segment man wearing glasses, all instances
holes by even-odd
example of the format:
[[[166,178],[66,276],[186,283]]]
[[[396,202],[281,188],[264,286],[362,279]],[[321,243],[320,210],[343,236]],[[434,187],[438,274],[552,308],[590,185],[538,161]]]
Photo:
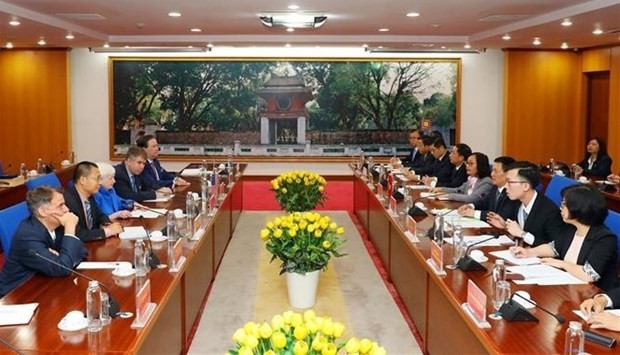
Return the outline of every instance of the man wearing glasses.
[[[101,176],[97,165],[88,161],[84,161],[77,164],[73,178],[73,186],[70,186],[65,190],[64,197],[67,206],[71,212],[78,216],[79,220],[76,231],[77,235],[82,241],[87,242],[97,240],[102,240],[121,232],[123,227],[118,223],[112,223],[108,216],[101,212],[93,195],[99,190],[101,180]]]
[[[528,245],[535,246],[552,241],[557,233],[562,230],[563,224],[558,207],[549,199],[543,195],[539,195],[535,188],[540,182],[540,173],[537,166],[529,162],[522,161],[511,164],[506,174],[506,192],[509,199],[522,202],[515,214],[505,220],[501,216],[494,214],[488,218],[489,223],[498,228],[505,229],[514,237],[524,241]]]

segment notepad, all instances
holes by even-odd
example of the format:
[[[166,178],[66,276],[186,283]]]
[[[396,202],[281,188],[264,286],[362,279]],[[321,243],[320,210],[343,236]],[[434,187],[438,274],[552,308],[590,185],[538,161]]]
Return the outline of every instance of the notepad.
[[[175,196],[173,195],[166,195],[164,196],[158,197],[154,199],[149,200],[145,200],[142,202],[167,202]]]
[[[119,233],[119,238],[122,240],[128,240],[143,239],[147,237],[147,234],[145,229],[141,226],[132,226],[128,227],[124,227],[123,232]]]
[[[134,218],[141,218],[139,217],[148,218],[157,218],[166,214],[167,213],[167,209],[158,209],[140,210],[136,210],[138,209],[131,211],[131,217]]]
[[[573,314],[574,313],[585,321],[589,320],[581,310],[573,310]],[[611,309],[607,310],[604,310],[604,312],[612,314],[620,317],[620,309]]]
[[[40,303],[29,303],[27,304],[0,305],[0,326],[28,324],[33,316],[35,311]]]
[[[541,263],[539,258],[537,257],[518,258],[509,250],[504,250],[500,251],[494,251],[489,253],[495,257],[500,258],[505,260],[511,264],[516,265],[533,265]]]

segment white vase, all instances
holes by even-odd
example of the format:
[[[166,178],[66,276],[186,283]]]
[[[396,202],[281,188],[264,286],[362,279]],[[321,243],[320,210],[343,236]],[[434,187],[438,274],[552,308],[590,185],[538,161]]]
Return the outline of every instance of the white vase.
[[[305,274],[291,273],[286,273],[289,302],[292,307],[300,309],[305,309],[313,307],[316,301],[316,297],[319,279],[320,270],[316,270]]]

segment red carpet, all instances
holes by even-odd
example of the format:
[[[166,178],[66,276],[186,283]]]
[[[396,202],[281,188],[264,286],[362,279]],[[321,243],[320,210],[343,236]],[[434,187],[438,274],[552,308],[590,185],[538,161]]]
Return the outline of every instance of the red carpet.
[[[280,206],[276,202],[274,194],[270,189],[272,185],[267,181],[243,181],[243,211],[260,211],[281,210]],[[317,208],[317,210],[336,210],[353,212],[353,183],[348,181],[329,181],[325,188],[325,192],[328,199],[322,207]]]

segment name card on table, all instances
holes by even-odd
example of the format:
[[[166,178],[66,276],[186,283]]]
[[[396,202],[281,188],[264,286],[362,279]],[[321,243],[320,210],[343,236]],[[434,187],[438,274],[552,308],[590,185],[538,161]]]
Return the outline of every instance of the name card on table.
[[[148,278],[144,283],[142,287],[137,291],[135,300],[136,306],[136,317],[131,326],[132,329],[143,328],[146,324],[152,315],[155,310],[156,304],[151,302],[151,288],[150,281]]]
[[[181,267],[185,261],[186,258],[182,255],[183,250],[182,239],[179,239],[174,245],[172,252],[172,265],[170,265],[169,272],[177,272]]]
[[[461,305],[466,312],[474,321],[479,328],[487,329],[492,327],[486,320],[486,312],[487,296],[472,280],[468,280],[467,297],[467,302]]]
[[[437,275],[442,276],[447,275],[443,267],[443,250],[441,246],[434,241],[431,241],[431,258],[427,259],[427,263],[433,270]]]
[[[384,199],[384,194],[383,187],[380,182],[377,184],[376,185],[376,196],[379,200],[383,201]]]
[[[216,196],[213,194],[211,194],[209,200],[209,212],[208,216],[213,216],[215,212],[217,200],[216,202]]]
[[[389,213],[393,216],[398,216],[397,203],[395,198],[390,194],[389,201]]]
[[[221,182],[219,185],[218,196],[219,198],[223,199],[226,190],[226,186],[225,182]]]
[[[394,189],[394,176],[391,172],[387,177],[388,195],[391,196],[392,196]]]
[[[418,238],[417,237],[417,223],[413,217],[409,215],[408,214],[406,221],[406,226],[407,230],[405,232],[405,236],[413,243],[418,243],[420,242]]]

